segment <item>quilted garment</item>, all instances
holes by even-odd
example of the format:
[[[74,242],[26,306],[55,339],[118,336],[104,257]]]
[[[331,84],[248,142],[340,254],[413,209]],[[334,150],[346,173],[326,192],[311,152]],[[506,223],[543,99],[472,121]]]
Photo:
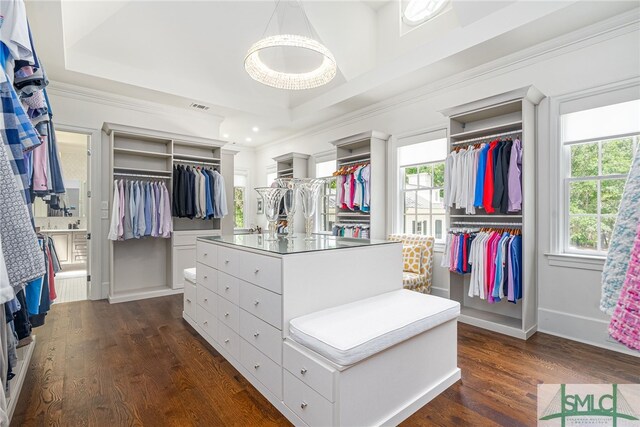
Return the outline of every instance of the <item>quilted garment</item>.
[[[421,246],[422,251],[419,274],[416,275],[421,279],[414,278],[414,273],[405,271],[403,274],[403,284],[405,288],[414,290],[425,293],[430,293],[430,290],[432,282],[433,260],[434,238],[429,236],[404,234],[393,234],[388,236],[388,240],[403,242],[403,247],[408,246]]]
[[[611,238],[610,246],[603,270],[602,279],[602,293],[600,305],[600,309],[610,315],[614,312],[628,268],[637,227],[640,220],[640,151],[638,149],[625,186],[616,221]]]
[[[626,278],[610,322],[609,329],[610,335],[615,339],[630,348],[640,350],[640,224],[637,228],[635,241],[632,251]]]
[[[2,251],[10,283],[16,292],[29,281],[44,276],[45,272],[44,255],[40,249],[36,235],[32,225],[27,207],[21,194],[17,179],[12,170],[4,141],[0,137],[0,234],[2,241]]]

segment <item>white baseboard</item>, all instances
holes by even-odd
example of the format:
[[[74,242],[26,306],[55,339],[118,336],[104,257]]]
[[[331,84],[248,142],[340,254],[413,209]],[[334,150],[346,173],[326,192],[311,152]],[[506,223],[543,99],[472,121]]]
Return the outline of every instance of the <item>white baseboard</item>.
[[[445,298],[449,298],[450,295],[449,290],[450,289],[437,287],[432,286],[431,289],[431,294],[437,296]]]
[[[608,321],[571,314],[543,308],[538,308],[538,331],[552,335],[599,347],[633,356],[640,357],[640,352],[632,350],[612,339],[608,333]]]

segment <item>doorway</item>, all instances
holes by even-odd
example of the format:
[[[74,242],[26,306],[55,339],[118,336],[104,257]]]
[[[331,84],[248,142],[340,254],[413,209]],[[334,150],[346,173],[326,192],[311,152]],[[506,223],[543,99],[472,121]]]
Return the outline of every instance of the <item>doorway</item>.
[[[56,131],[56,140],[65,188],[65,194],[39,197],[34,201],[34,212],[35,224],[40,233],[48,235],[53,241],[61,269],[55,276],[56,304],[77,301],[87,300],[89,293],[89,249],[88,232],[90,228],[90,196],[88,155],[90,146],[90,136],[86,134],[62,131]]]

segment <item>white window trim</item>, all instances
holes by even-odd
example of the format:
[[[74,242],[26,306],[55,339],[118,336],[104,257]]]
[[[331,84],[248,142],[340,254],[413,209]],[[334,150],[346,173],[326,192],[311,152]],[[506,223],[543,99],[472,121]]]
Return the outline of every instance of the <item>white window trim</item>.
[[[640,88],[640,78],[630,79],[580,91],[570,93],[550,98],[548,123],[549,123],[550,161],[551,178],[562,185],[550,185],[551,210],[550,233],[550,251],[545,254],[550,265],[554,266],[593,270],[602,270],[606,256],[599,254],[567,252],[568,241],[565,236],[568,236],[568,202],[566,197],[565,178],[566,165],[563,165],[565,158],[561,130],[561,115],[573,112],[626,101],[637,98]]]
[[[243,227],[239,228],[235,227],[235,217],[234,220],[234,233],[244,232],[248,230],[248,221],[249,207],[248,203],[249,199],[248,194],[250,188],[249,185],[249,171],[246,169],[234,169],[234,175],[240,175],[245,177],[245,182],[248,184],[245,186],[244,199],[244,204],[243,202],[244,210],[244,216],[243,214],[244,222]],[[234,187],[235,189],[235,182]],[[235,194],[234,197],[235,200]]]
[[[388,189],[392,189],[395,191],[390,191],[388,196],[389,204],[387,214],[387,230],[392,233],[398,233],[402,230],[403,206],[400,199],[401,189],[401,180],[398,153],[398,148],[422,142],[433,139],[448,138],[448,125],[446,121],[442,121],[439,125],[424,129],[415,130],[399,134],[390,138],[387,155],[389,160],[388,165],[393,168],[388,172]],[[434,252],[444,252],[444,243],[436,242],[434,246]],[[449,220],[448,213],[445,217],[445,231]]]

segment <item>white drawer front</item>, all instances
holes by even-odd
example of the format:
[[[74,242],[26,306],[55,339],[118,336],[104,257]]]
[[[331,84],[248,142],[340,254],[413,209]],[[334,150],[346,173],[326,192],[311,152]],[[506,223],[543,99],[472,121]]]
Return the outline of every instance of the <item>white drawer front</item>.
[[[223,323],[218,321],[218,333],[217,340],[220,345],[233,357],[237,360],[241,359],[240,358],[240,340],[239,335],[232,330]]]
[[[203,264],[198,263],[196,267],[196,282],[198,286],[203,286],[214,292],[217,292],[217,278],[218,272],[213,268]]]
[[[197,246],[196,257],[198,262],[209,266],[215,268],[217,267],[217,256],[218,246],[214,244],[198,241],[196,245]]]
[[[196,290],[197,296],[197,303],[206,310],[214,316],[217,316],[218,311],[217,308],[217,295],[210,290],[206,288],[201,286],[197,286]]]
[[[333,404],[285,370],[283,375],[284,379],[284,403],[310,427],[324,427],[334,425],[333,419],[334,417],[334,408]]]
[[[239,279],[228,274],[222,272],[218,272],[218,294],[223,297],[237,305],[239,305]]]
[[[267,290],[243,281],[240,281],[240,304],[241,308],[281,330],[282,328],[282,296]]]
[[[241,347],[240,351],[241,357],[241,362],[245,368],[249,371],[263,384],[279,399],[282,399],[282,368],[265,355],[263,354],[245,340],[241,340]]]
[[[184,288],[184,301],[183,310],[191,319],[196,320],[196,304],[197,306],[196,286],[186,282]]]
[[[250,314],[244,310],[240,310],[240,336],[253,345],[279,365],[282,365],[282,332],[264,321]]]
[[[218,270],[222,271],[233,276],[238,277],[240,251],[224,247],[218,247]]]
[[[334,402],[334,377],[335,371],[327,366],[300,352],[296,348],[285,342],[283,347],[283,367],[299,379],[319,393],[329,401]]]
[[[270,290],[277,293],[282,293],[281,274],[281,259],[273,257],[246,252],[241,253],[241,259],[239,273],[239,277],[244,280]]]
[[[205,340],[209,341],[208,337],[217,342],[217,320],[215,316],[206,310],[201,306],[197,304],[197,323],[204,331],[209,337],[205,336]]]
[[[217,312],[219,320],[231,328],[234,332],[238,333],[239,329],[239,307],[231,302],[223,298],[218,298],[218,312]]]

